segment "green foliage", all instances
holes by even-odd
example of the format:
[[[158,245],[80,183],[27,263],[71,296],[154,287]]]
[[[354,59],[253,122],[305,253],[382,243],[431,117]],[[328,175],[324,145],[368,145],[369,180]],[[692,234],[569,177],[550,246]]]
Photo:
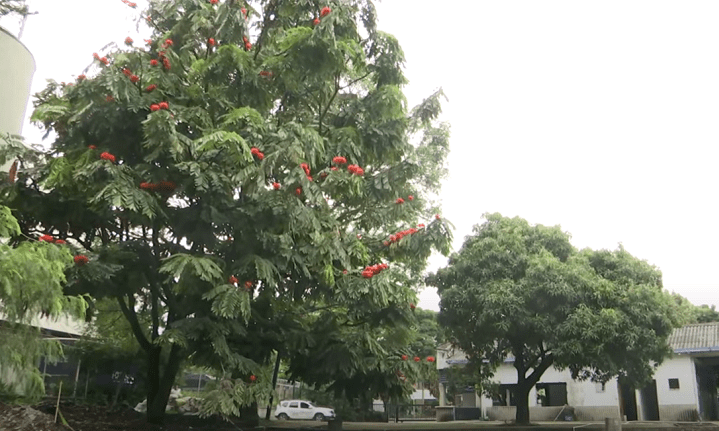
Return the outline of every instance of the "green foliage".
[[[332,348],[350,360],[331,366],[336,385],[356,385],[358,376],[379,376],[371,391],[402,393],[407,385],[396,383],[396,352],[404,344],[390,345],[383,337],[408,342],[403,326],[412,321],[409,307],[431,251],[448,252],[451,239],[448,222],[431,218],[437,210],[430,200],[443,173],[449,138],[447,125],[436,124],[441,93],[434,94],[420,107],[408,113],[403,92],[402,51],[394,37],[377,31],[373,4],[364,0],[330,3],[331,13],[312,25],[319,11],[316,4],[306,1],[237,3],[182,0],[171,2],[152,0],[146,13],[154,34],[146,48],[136,42],[108,53],[108,66],[98,60],[74,86],[51,83],[37,97],[33,120],[58,133],[50,151],[24,150],[17,183],[2,188],[2,200],[12,207],[25,236],[47,231],[68,239],[91,261],[68,272],[67,292],[115,300],[150,364],[148,391],[150,416],[161,416],[162,401],[183,361],[213,368],[229,379],[242,379],[263,369],[275,351],[290,359],[293,376],[321,380],[306,364],[330,362]],[[208,397],[208,406],[224,414],[261,394],[228,379],[230,398]],[[388,262],[392,267],[369,279],[361,275],[364,266]],[[427,226],[390,244],[390,235],[425,222]],[[362,167],[363,173],[352,172],[348,165]],[[346,157],[346,162],[332,162],[335,156]]]
[[[44,386],[37,364],[43,356],[48,361],[54,361],[62,357],[61,343],[43,339],[38,328],[30,326],[41,316],[57,319],[66,316],[79,317],[85,312],[86,303],[82,298],[65,296],[62,285],[65,280],[64,271],[73,260],[67,246],[35,241],[28,241],[17,237],[21,229],[9,208],[0,205],[0,237],[4,238],[0,246],[0,315],[3,319],[0,324],[3,342],[0,346],[0,364],[2,364],[3,390],[0,396],[9,397],[18,396],[35,400],[44,395]]]
[[[505,218],[498,214],[487,214],[485,223],[476,227],[459,252],[452,255],[448,266],[429,278],[430,283],[438,287],[441,300],[440,322],[447,327],[452,340],[465,351],[483,379],[492,375],[493,369],[508,357],[513,357],[518,374],[519,398],[525,401],[529,390],[548,367],[568,368],[575,379],[590,379],[603,382],[618,375],[639,386],[650,378],[654,368],[670,353],[667,338],[680,321],[670,296],[662,291],[661,274],[658,269],[632,256],[621,247],[614,251],[575,250],[569,242],[569,236],[558,227],[533,226],[519,218]],[[517,421],[528,421],[528,410],[518,409]]]

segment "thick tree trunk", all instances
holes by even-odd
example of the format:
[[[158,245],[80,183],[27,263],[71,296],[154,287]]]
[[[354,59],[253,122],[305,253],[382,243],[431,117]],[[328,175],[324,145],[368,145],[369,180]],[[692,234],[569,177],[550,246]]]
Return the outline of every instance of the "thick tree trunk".
[[[152,385],[148,386],[147,413],[147,422],[155,424],[160,424],[164,421],[165,415],[165,411],[173,385],[181,364],[180,349],[177,345],[173,345],[170,351],[168,361],[160,378],[160,370],[159,349],[157,349],[158,362],[157,360],[157,369],[148,371],[148,377],[152,375],[157,376],[156,384],[156,389],[153,395],[150,391]]]
[[[522,387],[518,384],[516,388],[515,397],[517,405],[516,415],[515,420],[516,424],[520,424],[524,425],[530,423],[529,402],[529,393],[531,389],[531,385],[528,386],[526,380]]]

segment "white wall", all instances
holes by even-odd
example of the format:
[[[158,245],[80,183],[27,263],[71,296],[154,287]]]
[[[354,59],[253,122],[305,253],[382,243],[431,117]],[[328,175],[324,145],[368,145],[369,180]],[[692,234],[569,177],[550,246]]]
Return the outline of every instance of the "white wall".
[[[698,405],[698,391],[695,370],[692,357],[683,355],[674,355],[673,357],[665,360],[657,369],[654,376],[657,385],[658,405]],[[669,389],[669,378],[675,378],[679,379],[679,389]]]

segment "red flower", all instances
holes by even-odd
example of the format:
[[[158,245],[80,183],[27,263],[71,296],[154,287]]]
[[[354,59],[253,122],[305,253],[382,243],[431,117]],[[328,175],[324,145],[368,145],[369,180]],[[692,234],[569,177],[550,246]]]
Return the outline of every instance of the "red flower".
[[[236,284],[238,283],[238,279],[233,275],[231,276],[230,276],[228,280],[229,284],[237,285]]]
[[[435,215],[435,217],[438,221],[439,220],[441,219],[440,215],[436,214],[438,215]]]
[[[129,77],[132,75],[131,69],[130,71],[128,68],[123,68],[122,71],[122,73]]]
[[[315,18],[313,21],[313,25],[315,25],[315,26],[320,24],[320,22],[319,18]]]
[[[368,278],[368,279],[373,277],[374,276],[373,272],[368,270],[363,270],[361,274],[364,278]]]
[[[151,111],[159,111],[160,109],[159,105],[157,104],[152,104],[150,107]]]
[[[218,0],[209,0],[210,4],[213,4],[214,5],[218,3]]]
[[[249,43],[249,42],[246,36],[243,36],[243,41],[245,44]]]
[[[48,235],[44,234],[46,235],[42,235],[39,237],[39,241],[44,242],[50,242],[50,243],[54,242],[54,238],[50,235]]]
[[[418,224],[417,227],[419,228],[423,228],[426,226],[423,224]]]
[[[297,196],[301,195],[302,191],[302,189],[303,188],[299,187],[295,189],[295,193]]]
[[[104,65],[108,65],[109,63],[108,59],[106,58],[108,57],[103,57],[98,60],[104,64]]]
[[[275,190],[279,190],[281,186],[280,183],[276,182],[275,181],[272,185]]]
[[[100,158],[106,160],[110,161],[113,163],[117,162],[115,156],[107,152],[103,152],[102,154],[101,152]]]
[[[246,45],[245,46],[246,50],[251,50],[252,46],[252,44],[248,42],[244,44]]]
[[[247,12],[246,8],[242,7],[244,8],[241,8],[241,13],[244,14],[242,15],[246,17],[247,16]]]
[[[165,40],[164,45],[166,47],[173,46],[173,42],[171,38],[170,40],[169,38]]]
[[[406,355],[402,355],[401,357],[403,361],[406,361],[408,358],[408,356]]]
[[[150,85],[146,87],[146,89],[147,92],[151,92],[157,88],[157,85],[153,84]]]
[[[337,171],[339,169],[336,167],[331,167],[332,172],[333,171]]]
[[[151,59],[150,61],[150,65],[152,66],[156,66],[160,63],[155,59]]]
[[[169,192],[174,191],[176,187],[176,183],[171,181],[161,181],[157,186],[160,190]]]
[[[272,76],[272,72],[270,71],[261,71],[259,74],[259,75],[264,77],[268,77]]]
[[[325,8],[322,8],[320,13],[320,17],[324,17],[328,15],[331,11],[332,10],[328,7],[323,7]]]
[[[84,255],[77,255],[75,256],[74,257],[74,261],[77,266],[82,266],[88,263],[89,261],[88,257]]]
[[[153,184],[145,182],[143,182],[138,186],[142,189],[146,190],[150,190],[155,187],[154,186]]]
[[[408,198],[409,201],[413,201],[414,199],[415,198],[411,195],[409,195]]]
[[[164,101],[162,103],[161,101],[158,105],[160,109],[169,109],[169,105],[168,102]]]
[[[257,378],[255,375],[251,375],[249,378],[251,382],[255,382]]]
[[[426,358],[427,362],[435,362],[435,358],[433,356],[429,356]]]
[[[81,81],[86,79],[86,75],[82,74],[77,77],[78,82],[79,81]]]
[[[130,3],[127,3],[129,7],[134,8],[138,5],[137,4],[133,2],[128,2]]]
[[[92,54],[94,59],[99,60],[100,58],[98,54],[96,53],[94,53]]]
[[[308,164],[306,163],[301,163],[301,165],[300,165],[306,174],[306,175],[310,175],[310,169]]]
[[[61,245],[66,244],[66,241],[65,241],[61,239],[57,239],[56,241],[55,239],[55,244],[59,244]]]
[[[136,83],[141,79],[136,75],[134,75],[130,76],[130,78],[131,82]]]
[[[383,241],[383,245],[385,246],[389,246],[390,242],[388,241]]]
[[[113,96],[109,95],[107,96],[106,97],[106,101],[110,102],[114,100]]]
[[[215,39],[213,38],[209,38],[208,41],[208,43],[210,46],[214,46],[215,44]]]
[[[339,156],[337,156],[332,159],[332,162],[339,165],[347,163],[347,161],[345,157]]]
[[[342,271],[344,275],[347,275],[348,271],[346,269]]]
[[[410,307],[413,311],[416,307],[414,303],[411,303],[410,306]]]
[[[144,40],[147,45],[151,45],[152,44],[152,40],[150,39],[144,39]]]
[[[253,282],[251,281],[247,281],[243,284],[245,284],[245,288],[248,290],[252,288],[253,286]]]
[[[133,39],[129,37],[126,37],[126,39],[124,41],[126,45],[132,45],[133,43]]]
[[[420,362],[421,358],[418,356],[416,356],[413,358],[415,362]]]
[[[94,149],[98,148],[94,145],[89,145],[88,148],[92,150],[96,150]]]
[[[397,198],[396,203],[398,204],[402,204],[404,203],[404,199],[400,197],[401,198]]]
[[[163,65],[166,70],[168,70],[172,67],[171,66],[169,59],[165,58],[163,58]]]

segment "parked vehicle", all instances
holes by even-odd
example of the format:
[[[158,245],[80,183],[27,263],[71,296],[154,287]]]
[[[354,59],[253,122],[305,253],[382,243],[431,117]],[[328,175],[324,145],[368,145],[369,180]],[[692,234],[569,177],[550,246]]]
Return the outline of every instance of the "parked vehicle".
[[[275,417],[280,420],[295,419],[303,419],[321,421],[335,418],[335,413],[332,408],[315,406],[310,401],[300,400],[286,400],[281,402],[280,403],[275,412]]]

